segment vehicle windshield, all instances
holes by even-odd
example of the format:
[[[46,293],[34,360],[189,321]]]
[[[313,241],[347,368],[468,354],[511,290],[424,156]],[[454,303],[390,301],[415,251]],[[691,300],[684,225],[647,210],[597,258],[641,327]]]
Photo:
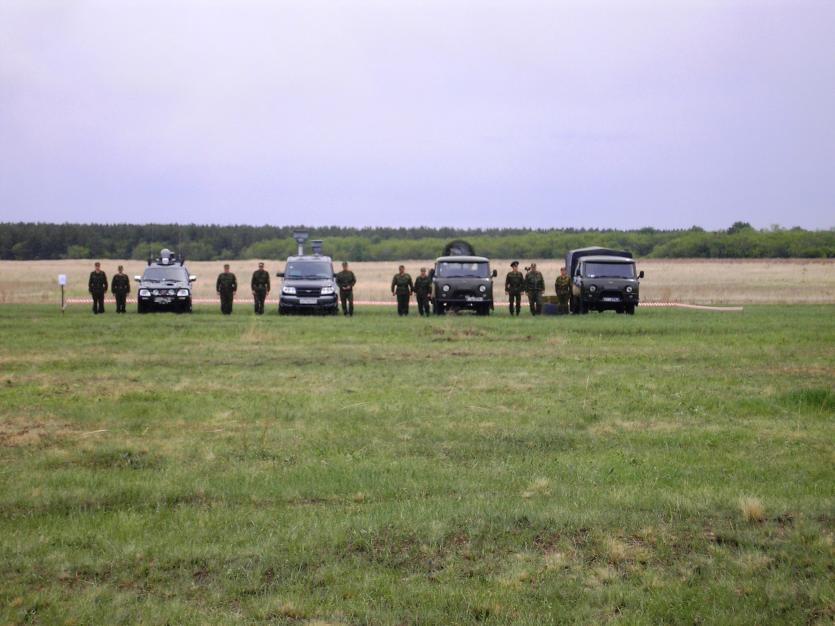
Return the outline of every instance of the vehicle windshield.
[[[595,262],[588,262],[584,264],[585,276],[589,278],[635,278],[635,267],[633,263],[617,263]]]
[[[333,270],[330,263],[321,261],[294,261],[287,263],[285,270],[285,278],[290,279],[299,279],[318,280],[329,279],[333,277]]]
[[[153,282],[179,281],[188,282],[188,276],[186,270],[181,266],[175,267],[148,267],[145,271],[142,277],[142,281]]]
[[[486,262],[451,262],[446,261],[437,263],[436,272],[437,276],[445,278],[464,277],[487,278],[490,276],[489,264]]]

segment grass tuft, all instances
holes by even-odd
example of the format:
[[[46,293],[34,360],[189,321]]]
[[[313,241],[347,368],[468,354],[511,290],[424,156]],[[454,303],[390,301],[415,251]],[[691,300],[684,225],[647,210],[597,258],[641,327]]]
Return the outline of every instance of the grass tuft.
[[[745,522],[763,522],[765,519],[765,508],[761,500],[755,497],[742,497],[739,501],[739,507],[742,517]]]

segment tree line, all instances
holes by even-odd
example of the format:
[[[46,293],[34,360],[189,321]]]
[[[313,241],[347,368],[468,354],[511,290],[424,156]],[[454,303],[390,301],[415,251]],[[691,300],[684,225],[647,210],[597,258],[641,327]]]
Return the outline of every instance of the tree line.
[[[297,251],[291,233],[298,228],[308,230],[313,238],[324,239],[324,252],[335,258],[356,261],[390,261],[404,259],[428,259],[440,255],[445,244],[453,239],[463,238],[472,244],[477,254],[497,258],[562,258],[567,250],[594,245],[629,250],[638,258],[835,258],[835,230],[808,230],[775,226],[768,229],[756,229],[746,222],[736,222],[726,230],[708,231],[698,227],[682,230],[660,230],[652,228],[633,230],[586,229],[465,229],[420,227],[410,228],[373,228],[222,225],[0,223],[0,260],[25,260],[109,258],[144,259],[165,247],[179,251],[192,260],[216,260],[242,258],[281,259]]]

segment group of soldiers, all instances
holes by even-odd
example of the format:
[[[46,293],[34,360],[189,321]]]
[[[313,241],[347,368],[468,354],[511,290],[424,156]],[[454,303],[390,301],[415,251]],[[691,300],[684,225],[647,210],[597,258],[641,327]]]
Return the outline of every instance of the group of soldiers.
[[[536,263],[531,263],[524,275],[518,270],[519,262],[514,260],[511,264],[511,271],[506,274],[505,291],[509,298],[509,304],[510,314],[518,316],[520,313],[522,292],[526,294],[529,304],[531,314],[535,316],[542,313],[542,300],[545,290],[544,276],[537,269]],[[558,314],[567,314],[569,310],[569,302],[571,291],[571,285],[565,267],[560,267],[560,273],[555,282],[555,289],[558,301],[557,310]]]
[[[510,314],[518,316],[520,312],[522,292],[526,294],[531,314],[535,316],[541,314],[545,283],[542,273],[537,270],[536,263],[531,263],[524,274],[518,270],[519,262],[513,260],[505,281],[505,292],[508,296]],[[398,316],[408,316],[411,296],[415,295],[419,316],[429,316],[432,293],[432,281],[425,267],[420,268],[420,275],[414,280],[405,270],[405,265],[400,265],[391,282],[391,294],[396,297]],[[92,296],[94,314],[104,313],[104,297],[109,288],[116,301],[116,313],[124,313],[127,296],[130,292],[130,281],[120,264],[110,284],[98,261],[89,277],[89,291]],[[343,316],[354,316],[353,290],[357,281],[347,262],[342,262],[342,270],[335,275]],[[222,273],[217,276],[216,289],[220,299],[222,313],[228,315],[232,313],[234,300],[238,286],[235,274],[231,272],[229,264],[224,264]],[[271,288],[270,275],[264,268],[264,262],[258,262],[258,269],[252,273],[251,284],[255,314],[262,315],[266,298]],[[571,289],[570,280],[563,266],[555,282],[559,313],[568,313],[568,305]]]
[[[118,270],[109,283],[106,274],[101,268],[100,262],[95,262],[94,266],[94,270],[90,275],[88,283],[88,289],[92,297],[93,303],[92,309],[94,314],[104,313],[104,297],[109,288],[116,301],[116,313],[126,313],[126,302],[127,296],[130,292],[130,281],[128,276],[123,272],[123,266],[119,265]]]

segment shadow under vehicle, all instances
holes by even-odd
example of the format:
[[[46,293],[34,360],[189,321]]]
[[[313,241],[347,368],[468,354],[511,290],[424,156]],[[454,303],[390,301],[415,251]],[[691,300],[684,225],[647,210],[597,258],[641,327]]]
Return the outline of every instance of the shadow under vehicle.
[[[433,282],[432,294],[434,314],[441,315],[450,312],[458,312],[462,310],[473,310],[478,315],[488,315],[494,307],[493,292],[493,279],[497,274],[496,270],[490,270],[489,259],[475,255],[472,246],[465,241],[453,241],[445,247],[444,255],[436,259],[434,268],[429,271]]]
[[[189,274],[185,266],[183,257],[164,248],[156,259],[149,258],[147,266],[141,276],[134,276],[135,280],[139,282],[137,293],[137,311],[142,314],[153,311],[171,311],[179,313],[190,313],[192,309],[192,290],[191,283],[197,280],[197,276]]]
[[[311,240],[313,254],[305,256],[303,244],[308,239],[308,232],[296,231],[293,235],[298,245],[298,254],[287,258],[284,271],[275,274],[283,280],[279,291],[278,314],[283,315],[290,313],[315,313],[336,314],[338,310],[338,289],[335,279],[331,257],[322,255],[322,240]]]
[[[566,267],[571,278],[570,312],[577,314],[584,314],[591,310],[602,311],[613,310],[619,313],[634,314],[635,308],[639,303],[639,279],[644,278],[644,272],[636,273],[635,262],[630,252],[596,247],[590,247],[569,251],[566,256]]]

